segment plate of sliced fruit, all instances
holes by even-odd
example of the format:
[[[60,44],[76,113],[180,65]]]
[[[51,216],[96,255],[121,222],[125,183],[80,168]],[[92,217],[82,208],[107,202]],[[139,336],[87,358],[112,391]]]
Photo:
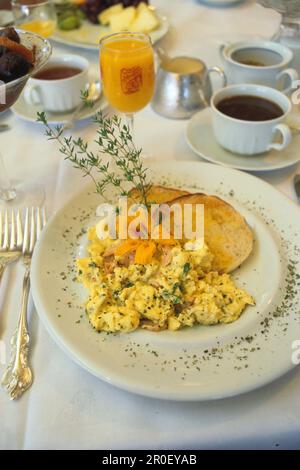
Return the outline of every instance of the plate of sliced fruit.
[[[105,2],[97,0],[66,0],[56,4],[58,20],[57,28],[52,38],[56,42],[85,49],[98,50],[100,40],[104,35],[128,30],[143,33],[148,33],[151,37],[153,44],[161,39],[168,31],[169,27],[169,23],[167,19],[163,14],[148,3],[148,0],[106,0]]]

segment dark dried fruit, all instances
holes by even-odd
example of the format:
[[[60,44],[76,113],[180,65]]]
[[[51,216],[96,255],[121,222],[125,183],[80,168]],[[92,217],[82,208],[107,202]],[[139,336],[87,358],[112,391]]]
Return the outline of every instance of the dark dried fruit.
[[[0,80],[6,83],[10,82],[28,74],[32,66],[34,59],[34,53],[21,44],[19,35],[13,27],[8,27],[0,30]]]
[[[8,28],[1,29],[0,32],[0,37],[5,37],[19,44],[20,43],[20,39],[19,36],[13,27],[6,27]]]
[[[21,56],[25,59],[26,59],[28,63],[33,64],[34,62],[35,51],[34,48],[31,50],[27,48],[23,45],[15,42],[5,37],[0,37],[0,46],[2,46],[6,47],[9,51]]]
[[[31,67],[29,63],[21,56],[12,52],[7,52],[0,57],[0,80],[6,83],[21,77],[25,75],[29,72]]]
[[[0,57],[8,51],[8,49],[4,46],[0,46]]]

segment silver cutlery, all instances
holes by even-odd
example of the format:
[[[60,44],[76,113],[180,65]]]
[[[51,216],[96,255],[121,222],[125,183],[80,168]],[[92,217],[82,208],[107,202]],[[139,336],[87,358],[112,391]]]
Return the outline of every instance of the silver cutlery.
[[[9,395],[12,400],[19,397],[31,386],[33,379],[32,373],[28,363],[28,345],[30,341],[27,324],[27,309],[30,286],[30,269],[32,256],[35,245],[42,229],[46,223],[45,211],[38,208],[32,208],[29,216],[29,209],[26,209],[24,227],[22,250],[22,258],[25,269],[23,284],[23,289],[21,309],[18,321],[18,326],[11,339],[11,360],[2,378],[2,386],[5,387]]]
[[[300,175],[295,175],[294,178],[294,187],[297,197],[299,205],[300,203]]]
[[[99,81],[96,81],[89,84],[87,89],[88,93],[86,100],[90,103],[93,104],[97,101],[98,101],[101,95],[101,85]],[[81,101],[83,102],[77,107],[71,116],[69,121],[64,124],[63,129],[69,129],[73,127],[74,126],[74,122],[79,116],[82,111],[86,105],[85,101]]]
[[[22,242],[22,234],[20,228],[21,223],[19,210],[16,217],[14,211],[11,211],[10,218],[7,211],[4,212],[0,211],[0,282],[3,275],[5,269],[7,265],[17,260],[21,256]]]

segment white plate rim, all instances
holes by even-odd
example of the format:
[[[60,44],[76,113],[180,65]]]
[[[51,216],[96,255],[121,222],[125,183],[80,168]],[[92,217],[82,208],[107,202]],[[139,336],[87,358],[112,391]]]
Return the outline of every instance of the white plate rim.
[[[208,107],[196,113],[192,117],[188,122],[184,133],[186,142],[189,147],[195,154],[199,156],[205,160],[210,162],[221,166],[238,170],[256,172],[254,173],[267,172],[274,171],[291,167],[299,163],[300,159],[300,152],[296,160],[288,162],[284,162],[284,160],[280,163],[266,166],[256,167],[251,166],[247,165],[238,165],[222,162],[221,162],[215,158],[210,156],[205,153],[201,152],[193,142],[190,136],[190,132],[194,124],[199,118],[199,117],[205,113],[211,113],[211,109],[212,108]],[[251,157],[249,157],[249,161],[251,161]],[[239,155],[235,154],[231,154],[234,155]]]
[[[237,390],[224,394],[217,394],[208,397],[207,394],[196,393],[192,394],[178,393],[175,392],[171,395],[167,395],[160,390],[150,390],[142,385],[128,383],[113,374],[102,374],[90,367],[73,351],[63,342],[51,324],[47,315],[44,310],[43,303],[38,291],[38,280],[39,272],[38,261],[39,251],[45,237],[46,230],[38,241],[32,261],[31,280],[33,297],[36,308],[41,319],[55,342],[66,352],[69,357],[86,370],[99,378],[124,390],[145,396],[162,399],[178,401],[204,401],[225,398],[242,394],[259,388],[271,382],[284,375],[296,367],[290,360],[283,370],[278,370],[276,374],[256,379],[254,386],[242,386]],[[211,172],[215,168],[229,173],[233,173],[240,178],[244,178],[257,181],[260,187],[265,189],[281,200],[290,207],[299,211],[299,207],[291,200],[268,183],[257,178],[255,176],[232,169],[221,167],[202,162],[177,162],[183,169],[196,164],[200,168],[209,167]],[[53,224],[57,218],[71,202],[72,198],[50,218],[48,224]],[[163,162],[165,166],[170,168],[170,162]],[[81,190],[77,195],[83,192]]]

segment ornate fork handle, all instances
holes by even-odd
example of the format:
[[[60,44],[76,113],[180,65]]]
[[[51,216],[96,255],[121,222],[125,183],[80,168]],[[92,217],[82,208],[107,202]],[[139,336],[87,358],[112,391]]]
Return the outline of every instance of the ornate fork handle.
[[[7,390],[11,399],[19,398],[30,386],[32,382],[32,374],[28,364],[28,349],[29,337],[27,325],[27,309],[30,286],[30,259],[26,260],[24,258],[24,262],[26,269],[23,282],[22,305],[17,328],[11,339],[11,360],[2,378],[2,384]]]

